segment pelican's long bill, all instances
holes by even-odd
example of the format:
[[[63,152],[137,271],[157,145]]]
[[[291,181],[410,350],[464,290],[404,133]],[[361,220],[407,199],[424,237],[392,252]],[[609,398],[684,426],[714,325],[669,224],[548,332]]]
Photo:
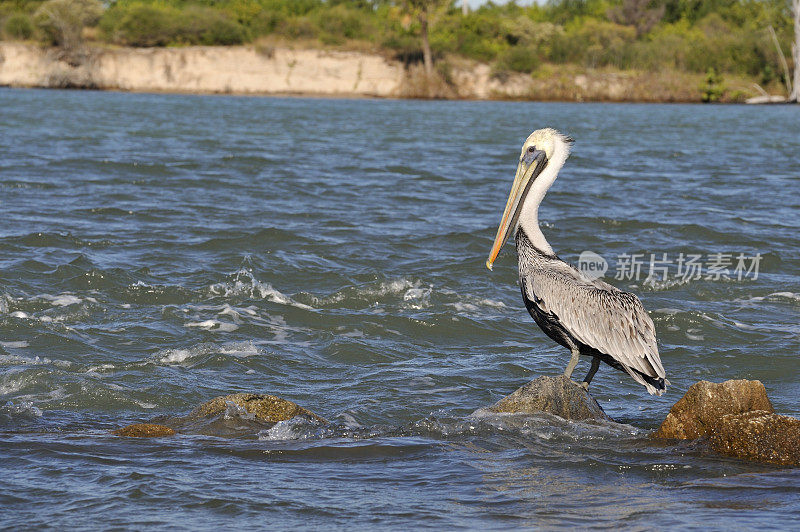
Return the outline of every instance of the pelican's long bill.
[[[490,253],[485,265],[490,271],[502,247],[509,237],[511,232],[517,223],[524,200],[532,184],[547,164],[547,158],[544,151],[533,148],[533,151],[524,151],[519,163],[509,197]]]

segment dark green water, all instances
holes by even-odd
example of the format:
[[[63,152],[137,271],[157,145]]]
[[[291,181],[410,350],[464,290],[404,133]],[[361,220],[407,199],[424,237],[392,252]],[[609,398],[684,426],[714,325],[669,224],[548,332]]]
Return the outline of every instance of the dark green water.
[[[691,446],[653,446],[645,436],[697,379],[760,378],[779,412],[800,416],[800,253],[800,108],[318,100],[1,90],[0,97],[0,527],[141,528],[148,526],[179,528],[440,528],[573,527],[788,528],[800,518],[800,472],[713,456]],[[550,125],[577,138],[572,156],[541,208],[544,231],[557,253],[574,264],[585,249],[600,254],[612,264],[605,280],[638,293],[654,320],[671,389],[656,399],[627,377],[603,366],[591,391],[618,424],[591,425],[540,418],[477,417],[470,414],[539,375],[562,372],[569,355],[544,336],[526,314],[516,285],[516,254],[509,243],[492,273],[483,266],[512,180],[521,143],[533,129]],[[111,437],[108,430],[163,414],[181,413],[214,396],[237,391],[262,391],[290,398],[333,421],[329,427],[294,421],[232,437],[185,435],[169,439],[139,440]],[[679,254],[733,255],[729,276],[680,277]],[[645,257],[641,279],[614,279],[623,253]],[[645,283],[650,255],[667,253],[668,278]],[[734,275],[737,254],[760,257],[758,277]]]

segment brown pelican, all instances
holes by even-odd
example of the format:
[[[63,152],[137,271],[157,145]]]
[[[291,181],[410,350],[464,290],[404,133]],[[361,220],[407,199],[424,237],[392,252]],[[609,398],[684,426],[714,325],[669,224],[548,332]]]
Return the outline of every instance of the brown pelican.
[[[571,350],[572,356],[563,374],[570,378],[582,354],[592,357],[591,367],[581,386],[587,389],[601,361],[629,375],[654,395],[663,395],[668,383],[658,352],[653,322],[637,297],[599,280],[592,280],[557,257],[541,231],[538,221],[538,207],[568,157],[573,140],[553,129],[534,130],[523,145],[515,179],[486,265],[491,270],[499,251],[514,228],[518,255],[519,281],[525,305],[538,326],[553,340]]]

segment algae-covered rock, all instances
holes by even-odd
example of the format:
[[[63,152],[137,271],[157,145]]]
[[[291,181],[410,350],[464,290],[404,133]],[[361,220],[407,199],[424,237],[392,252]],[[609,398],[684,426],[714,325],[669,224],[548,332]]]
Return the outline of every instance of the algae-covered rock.
[[[535,414],[544,412],[569,420],[610,420],[598,403],[584,388],[562,375],[556,377],[542,376],[530,382],[488,408],[489,411],[500,413],[518,413]]]
[[[653,436],[657,438],[682,439],[695,439],[709,435],[711,429],[717,425],[724,415],[740,414],[758,410],[773,414],[774,410],[767,396],[763,384],[757,380],[730,380],[722,383],[714,383],[707,381],[700,381],[691,386],[687,392],[672,408],[664,421]]]
[[[136,423],[111,432],[117,436],[128,437],[156,437],[171,436],[176,434],[175,430],[169,427],[163,425],[150,423]]]
[[[672,408],[667,417],[653,436],[657,438],[682,439],[703,439],[715,452],[747,460],[784,465],[800,466],[800,419],[776,414],[761,382],[756,380],[731,380],[721,383],[702,381],[694,384]]]
[[[709,435],[708,440],[712,448],[719,453],[749,460],[783,465],[800,466],[800,419],[759,410],[738,414],[724,415],[714,426]]]
[[[248,393],[237,393],[218,397],[200,405],[191,412],[188,417],[193,419],[216,416],[225,413],[231,403],[253,415],[256,421],[268,423],[275,423],[291,419],[297,416],[304,415],[321,422],[326,421],[316,414],[292,402],[273,395]]]

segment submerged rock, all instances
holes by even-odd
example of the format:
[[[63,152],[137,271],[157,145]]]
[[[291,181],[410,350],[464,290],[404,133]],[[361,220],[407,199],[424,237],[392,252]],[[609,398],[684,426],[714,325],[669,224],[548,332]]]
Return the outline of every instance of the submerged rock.
[[[784,465],[800,466],[800,420],[789,416],[776,414],[761,382],[756,380],[730,380],[722,383],[703,381],[694,384],[672,408],[664,421],[653,436],[657,438],[678,439],[703,439],[715,452],[747,460]]]
[[[565,376],[542,376],[521,387],[514,392],[488,408],[489,411],[499,413],[518,413],[535,414],[544,412],[569,420],[610,420],[598,403],[585,389]]]
[[[217,397],[195,408],[188,417],[192,419],[217,416],[227,412],[232,404],[250,414],[256,422],[275,423],[288,420],[298,416],[306,416],[317,421],[326,422],[323,418],[312,412],[292,402],[273,395],[248,393],[238,393]]]
[[[723,416],[731,414],[740,414],[757,410],[773,414],[774,410],[767,396],[763,384],[757,380],[731,380],[721,383],[714,383],[707,381],[700,381],[691,386],[684,396],[672,407],[666,418],[654,435],[657,438],[680,439],[694,439],[707,436],[709,432],[720,420]]]
[[[177,433],[210,435],[222,437],[235,437],[253,435],[282,421],[286,421],[299,416],[321,423],[327,423],[323,418],[293,402],[269,394],[237,393],[224,396],[220,396],[200,405],[187,414],[182,416],[166,415],[159,416],[146,423],[134,424],[112,432],[120,436],[149,437],[173,435]]]
[[[800,466],[800,419],[763,411],[753,411],[741,414],[727,415],[722,417],[711,432],[708,439],[712,448],[719,453],[744,459],[783,465]]]
[[[156,437],[171,436],[176,434],[175,430],[169,427],[163,425],[150,423],[136,423],[111,432],[117,436],[128,437]]]

